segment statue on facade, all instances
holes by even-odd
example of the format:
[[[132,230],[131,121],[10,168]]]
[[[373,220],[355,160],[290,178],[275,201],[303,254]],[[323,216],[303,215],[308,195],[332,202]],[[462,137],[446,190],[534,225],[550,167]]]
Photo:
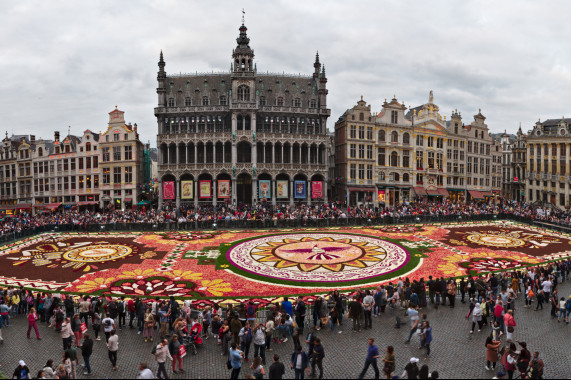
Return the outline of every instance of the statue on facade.
[[[256,131],[253,131],[253,142],[256,142]]]
[[[232,139],[234,143],[236,140],[236,131],[233,131],[232,134]]]
[[[234,178],[236,175],[236,166],[234,165],[232,169],[233,173]]]
[[[431,91],[430,89],[429,96],[429,103],[433,103],[434,98],[433,93],[432,89]]]
[[[253,176],[256,177],[257,175],[257,167],[255,166],[253,166]]]

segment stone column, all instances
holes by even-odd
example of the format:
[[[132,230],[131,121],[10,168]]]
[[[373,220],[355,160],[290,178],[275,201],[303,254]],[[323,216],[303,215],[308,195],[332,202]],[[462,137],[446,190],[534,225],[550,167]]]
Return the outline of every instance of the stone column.
[[[271,190],[272,200],[272,205],[275,206],[276,206],[277,202],[277,197],[276,199],[277,194],[276,189],[276,180],[274,179],[272,179],[272,186]]]
[[[232,204],[236,204],[237,202],[237,186],[236,177],[232,177],[231,185],[232,187]]]
[[[328,203],[328,181],[326,180],[327,181],[323,181],[323,198],[325,203]]]
[[[289,165],[293,164],[293,142],[290,146]]]
[[[198,180],[195,180],[194,183],[194,205],[196,209],[198,207],[199,193],[199,184]]]
[[[217,202],[217,181],[215,178],[212,182],[212,197],[213,201],[212,202],[213,206],[216,206]]]
[[[178,211],[180,207],[181,198],[180,187],[180,181],[178,178],[175,182],[175,186],[176,186],[175,190],[176,198],[175,196],[176,202],[176,206],[177,210],[176,212],[178,215]]]
[[[217,151],[216,147],[216,143],[213,143],[213,163],[216,163],[217,161],[217,157],[216,155]]]
[[[306,187],[307,191],[306,190],[307,200],[307,204],[310,205],[311,205],[311,181],[307,180],[309,181],[306,181],[307,185]]]
[[[255,201],[257,198],[257,177],[252,177],[252,204],[253,206],[256,202]]]
[[[275,164],[276,160],[275,162],[275,143],[273,143],[272,146],[272,164]]]
[[[194,165],[196,169],[197,163],[197,146],[198,145],[194,144]]]
[[[162,209],[163,205],[163,185],[162,181],[160,181],[158,182],[159,188],[159,192],[158,207],[159,211]],[[113,199],[114,198],[111,198],[111,202]]]
[[[254,167],[257,163],[257,143],[253,142],[252,145],[252,150],[251,161]]]
[[[290,190],[289,195],[290,201],[290,206],[294,206],[294,181],[292,180],[291,179],[289,184]]]
[[[184,147],[185,164],[188,166],[189,161],[188,156],[188,146],[185,142]]]

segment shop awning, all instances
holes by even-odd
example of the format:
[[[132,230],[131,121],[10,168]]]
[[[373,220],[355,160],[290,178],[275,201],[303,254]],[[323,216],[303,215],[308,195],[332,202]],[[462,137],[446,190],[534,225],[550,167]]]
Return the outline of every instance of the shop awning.
[[[375,189],[373,188],[364,188],[354,187],[350,187],[349,190],[351,192],[375,192]]]
[[[143,200],[138,203],[137,204],[137,205],[142,206],[142,205],[146,205],[150,204],[150,202],[145,200]]]
[[[438,190],[427,190],[428,197],[429,196],[441,196],[441,195]]]
[[[79,206],[92,205],[96,205],[100,203],[96,201],[84,201],[82,202],[77,202],[77,205]]]
[[[420,196],[427,195],[427,193],[424,187],[415,187],[413,188],[416,194],[416,195]]]
[[[436,191],[440,192],[438,193],[444,197],[448,197],[449,195],[449,194],[448,190],[443,188],[440,188]]]
[[[472,198],[475,199],[484,199],[484,197],[482,193],[478,191],[473,190],[469,190],[469,192]]]
[[[132,202],[132,198],[125,198],[125,200],[123,201],[127,202],[125,203]]]
[[[44,205],[44,208],[48,210],[55,210],[61,206],[63,204],[61,203],[51,203],[53,204],[48,204]]]
[[[482,195],[485,197],[493,197],[494,195],[490,192],[482,192]]]

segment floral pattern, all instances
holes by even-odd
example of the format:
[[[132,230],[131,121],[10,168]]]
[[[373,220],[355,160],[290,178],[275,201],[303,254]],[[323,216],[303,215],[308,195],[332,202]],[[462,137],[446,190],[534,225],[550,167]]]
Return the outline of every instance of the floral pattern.
[[[569,235],[509,222],[476,222],[423,225],[345,227],[330,228],[211,231],[203,232],[197,231],[87,234],[83,233],[48,233],[25,239],[0,248],[3,275],[0,280],[4,285],[21,284],[37,289],[86,294],[162,297],[173,296],[188,299],[194,304],[235,303],[250,299],[261,305],[281,300],[283,296],[302,296],[312,303],[316,294],[329,292],[334,287],[346,292],[355,287],[355,283],[336,280],[339,276],[359,275],[385,260],[383,250],[392,245],[407,253],[416,263],[377,278],[372,275],[364,283],[367,287],[389,282],[404,274],[412,280],[429,277],[457,277],[539,264],[549,259],[571,257],[571,239]],[[232,247],[264,237],[253,252],[252,265],[259,265],[262,271],[270,269],[275,277],[256,277],[240,271],[227,257]],[[114,261],[96,262],[95,250],[115,258],[110,246],[134,247],[133,252]],[[286,274],[291,278],[292,274],[318,275],[321,280],[310,282],[285,280]],[[74,244],[84,242],[95,242],[89,250],[79,249]],[[72,266],[65,267],[70,259],[76,260]],[[370,240],[370,245],[359,244]]]

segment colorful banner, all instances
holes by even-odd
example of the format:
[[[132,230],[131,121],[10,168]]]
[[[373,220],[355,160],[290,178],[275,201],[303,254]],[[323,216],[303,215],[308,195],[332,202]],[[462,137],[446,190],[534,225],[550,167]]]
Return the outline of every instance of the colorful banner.
[[[220,199],[230,198],[231,190],[230,184],[230,180],[218,180],[218,190],[217,197]]]
[[[312,199],[322,199],[324,198],[323,193],[323,182],[321,181],[312,181],[311,187],[311,191]]]
[[[194,182],[192,181],[181,181],[181,199],[185,200],[186,199],[193,199],[194,197]]]
[[[211,186],[211,181],[209,180],[201,180],[203,181],[199,181],[199,186],[200,194],[199,198],[204,199],[210,198],[212,197]]]
[[[176,199],[175,198],[175,182],[173,181],[164,181],[163,184],[163,199],[172,200]]]
[[[297,199],[305,199],[306,197],[306,182],[304,181],[295,181],[294,184],[294,197]]]
[[[381,203],[385,203],[386,201],[386,194],[385,190],[378,190],[378,202]]]
[[[271,181],[269,180],[260,180],[258,181],[259,187],[259,199],[271,199]]]
[[[287,198],[289,197],[288,193],[288,189],[289,181],[285,180],[278,180],[277,183],[277,198]]]

